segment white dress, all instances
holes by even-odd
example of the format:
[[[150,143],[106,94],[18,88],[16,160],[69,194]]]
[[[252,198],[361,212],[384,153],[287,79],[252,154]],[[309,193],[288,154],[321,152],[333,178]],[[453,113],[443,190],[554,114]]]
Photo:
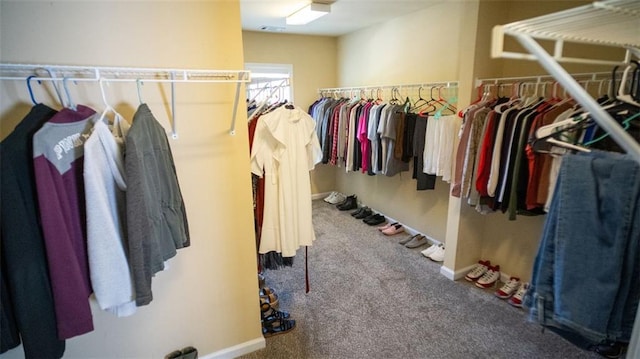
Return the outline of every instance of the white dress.
[[[310,178],[309,173],[322,158],[322,152],[315,130],[315,123],[312,117],[298,107],[292,109],[282,106],[272,112],[259,117],[256,127],[251,156],[251,172],[261,177],[265,175],[265,189],[264,214],[259,253],[278,252],[284,257],[294,257],[299,246],[310,246],[315,239],[315,235],[312,223]]]

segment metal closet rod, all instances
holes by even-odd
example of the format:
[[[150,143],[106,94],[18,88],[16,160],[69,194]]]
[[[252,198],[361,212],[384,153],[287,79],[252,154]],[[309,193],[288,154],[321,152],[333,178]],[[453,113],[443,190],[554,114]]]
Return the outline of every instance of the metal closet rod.
[[[408,88],[431,87],[435,86],[454,87],[458,87],[458,81],[444,81],[442,82],[436,82],[413,84],[389,85],[367,86],[338,87],[334,88],[319,88],[317,93],[328,92],[341,92],[357,90],[391,89],[395,88],[400,89]]]
[[[530,82],[534,81],[537,83],[541,83],[548,80],[556,81],[555,77],[551,75],[531,75],[533,76],[511,77],[490,78],[476,79],[475,83],[477,87],[481,85],[489,83],[492,84],[499,84],[507,82],[512,83],[520,81],[525,82]],[[600,76],[607,76],[611,79],[611,72],[596,72],[592,73],[585,73],[569,74],[575,79],[597,81],[603,80]]]
[[[235,134],[235,125],[240,89],[240,84],[250,82],[250,71],[244,70],[179,69],[175,68],[151,68],[117,67],[83,66],[36,64],[22,64],[0,63],[0,80],[11,81],[27,80],[48,81],[54,82],[58,81],[89,82],[146,82],[171,83],[172,138],[177,138],[175,111],[175,83],[236,83],[236,89],[230,130],[230,134]],[[41,76],[45,73],[50,76]]]

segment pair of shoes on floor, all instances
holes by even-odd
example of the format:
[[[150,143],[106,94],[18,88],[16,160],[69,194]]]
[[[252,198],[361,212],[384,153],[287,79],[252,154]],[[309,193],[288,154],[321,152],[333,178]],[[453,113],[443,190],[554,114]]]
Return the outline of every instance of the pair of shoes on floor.
[[[198,355],[198,353],[197,349],[191,346],[187,347],[186,347],[181,350],[179,350],[172,352],[166,356],[165,355],[165,359],[197,359]]]
[[[392,222],[394,223],[389,222],[382,226],[377,227],[378,230],[381,231],[382,231],[395,225],[399,224],[399,222]]]
[[[520,283],[520,285],[517,291],[508,301],[509,304],[515,307],[520,308],[522,307],[523,299],[527,292],[530,286],[528,282],[522,282],[524,283]]]
[[[357,219],[363,219],[373,214],[373,212],[370,208],[365,206],[366,207],[361,207],[357,210],[351,213],[351,217],[352,216]]]
[[[326,197],[323,200],[328,203],[333,204],[337,204],[343,202],[346,198],[347,197],[342,194],[334,191]]]
[[[443,244],[439,244],[437,245],[433,245],[426,249],[422,251],[421,252],[422,255],[436,262],[440,262],[444,261],[445,249]]]
[[[491,262],[488,260],[485,261],[481,260],[464,276],[467,281],[475,282],[475,285],[480,288],[487,288],[495,286],[500,278],[500,265],[491,265]]]
[[[261,311],[262,333],[265,338],[275,335],[287,333],[295,328],[296,321],[290,318],[290,314],[286,312],[277,310],[275,309],[267,303],[261,303]]]
[[[398,223],[381,230],[382,233],[388,236],[395,235],[404,232],[404,227],[399,223]]]
[[[265,303],[269,304],[272,308],[278,309],[279,307],[279,302],[277,294],[270,288],[265,286],[259,290],[260,299],[261,303]]]
[[[412,239],[403,245],[407,248],[413,249],[418,248],[422,246],[430,244],[429,243],[429,241],[427,237],[421,234],[412,237]]]
[[[521,285],[520,278],[516,277],[512,277],[505,283],[504,283],[502,287],[495,292],[495,296],[501,299],[508,299],[512,297],[519,289]]]
[[[480,288],[488,288],[497,286],[498,281],[500,278],[500,265],[490,265],[487,270],[480,278],[475,281],[475,285]]]
[[[375,213],[363,219],[363,222],[371,226],[376,225],[378,225],[383,223],[387,220],[386,219],[383,215]]]
[[[357,209],[358,207],[357,201],[357,197],[356,195],[352,195],[347,197],[344,201],[336,205],[337,208],[342,211]]]
[[[491,265],[490,261],[489,260],[483,261],[484,260],[479,260],[469,272],[465,275],[465,279],[468,281],[474,282],[484,275],[488,270]]]

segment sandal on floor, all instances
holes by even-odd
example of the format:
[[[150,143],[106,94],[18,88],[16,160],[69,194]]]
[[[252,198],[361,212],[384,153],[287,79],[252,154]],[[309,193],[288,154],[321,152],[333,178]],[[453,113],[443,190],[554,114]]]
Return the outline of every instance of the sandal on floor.
[[[295,320],[291,319],[280,319],[267,323],[263,323],[262,331],[265,338],[267,338],[275,335],[287,333],[295,328]]]
[[[279,309],[279,301],[276,295],[272,294],[273,295],[260,295],[260,299],[261,305],[264,303],[268,304],[275,309]]]
[[[261,303],[261,318],[263,322],[270,322],[281,319],[286,319],[290,317],[290,315],[288,312],[280,311],[275,309],[268,303]]]

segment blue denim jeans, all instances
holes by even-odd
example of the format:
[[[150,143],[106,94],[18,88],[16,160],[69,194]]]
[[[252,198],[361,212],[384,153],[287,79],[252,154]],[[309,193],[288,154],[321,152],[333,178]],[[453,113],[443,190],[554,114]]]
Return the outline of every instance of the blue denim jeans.
[[[564,156],[549,213],[546,219],[539,248],[534,264],[531,285],[524,299],[524,306],[529,309],[529,319],[560,333],[564,332],[578,335],[588,341],[597,342],[606,339],[625,342],[629,342],[640,296],[640,165],[627,155],[594,150],[590,153]]]

